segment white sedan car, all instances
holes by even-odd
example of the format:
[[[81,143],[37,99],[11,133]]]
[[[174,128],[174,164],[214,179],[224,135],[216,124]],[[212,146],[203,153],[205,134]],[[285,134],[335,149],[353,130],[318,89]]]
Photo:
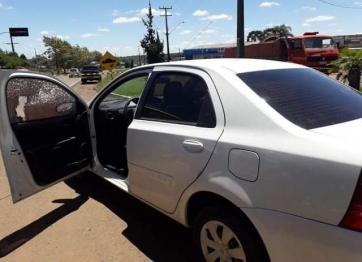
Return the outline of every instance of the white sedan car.
[[[200,254],[207,261],[302,261],[362,261],[362,138],[362,97],[360,93],[312,69],[289,63],[247,59],[205,60],[176,62],[143,66],[130,70],[116,78],[87,105],[74,91],[55,78],[31,72],[0,71],[0,139],[2,152],[14,203],[70,177],[89,170],[182,224],[194,228],[194,235]]]

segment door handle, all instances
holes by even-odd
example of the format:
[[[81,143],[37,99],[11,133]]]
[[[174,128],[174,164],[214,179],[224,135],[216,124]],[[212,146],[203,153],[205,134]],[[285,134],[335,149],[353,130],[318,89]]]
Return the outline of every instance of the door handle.
[[[197,140],[186,140],[183,142],[183,146],[185,150],[194,153],[198,153],[202,152],[204,148],[203,143]]]

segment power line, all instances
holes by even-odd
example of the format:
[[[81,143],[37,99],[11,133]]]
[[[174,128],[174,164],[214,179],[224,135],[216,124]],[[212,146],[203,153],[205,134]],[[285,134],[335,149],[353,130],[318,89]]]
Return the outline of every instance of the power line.
[[[198,34],[186,45],[184,49],[186,49],[197,37],[201,34],[210,26],[213,21],[210,21],[208,25],[201,31],[198,33],[200,34]]]
[[[343,8],[354,9],[362,9],[362,6],[350,5],[343,4],[339,3],[332,2],[324,0],[317,0],[320,2],[330,5],[337,7]]]

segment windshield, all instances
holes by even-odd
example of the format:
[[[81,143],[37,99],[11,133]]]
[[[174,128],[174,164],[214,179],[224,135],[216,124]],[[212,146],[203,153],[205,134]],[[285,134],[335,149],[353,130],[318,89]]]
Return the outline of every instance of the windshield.
[[[336,49],[336,46],[332,38],[328,38],[316,37],[314,38],[308,38],[304,39],[304,43],[305,49]]]
[[[239,78],[250,87],[253,91],[270,105],[276,111],[291,122],[305,129],[312,129],[337,124],[362,118],[362,94],[346,86],[331,78],[311,69],[281,69],[277,70],[272,70],[244,73],[238,74]]]

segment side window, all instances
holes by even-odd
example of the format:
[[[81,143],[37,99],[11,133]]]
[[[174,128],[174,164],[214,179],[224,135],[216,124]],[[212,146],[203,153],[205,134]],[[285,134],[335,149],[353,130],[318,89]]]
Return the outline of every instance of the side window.
[[[104,99],[103,101],[117,100],[121,100],[125,97],[140,97],[142,92],[143,92],[145,86],[148,78],[148,74],[146,74],[141,76],[130,79],[126,81],[121,84],[116,88],[108,95]]]
[[[76,113],[76,99],[61,87],[54,83],[46,80],[30,78],[14,78],[9,80],[7,87],[7,105],[10,122],[15,123],[26,121],[40,120],[50,118],[74,114]]]
[[[302,48],[302,41],[300,40],[296,40],[292,42],[292,44],[293,50],[301,50]]]
[[[147,97],[141,116],[142,119],[145,119],[157,121],[170,122],[207,127],[216,127],[216,118],[212,102],[205,81],[197,75],[182,73],[169,73],[167,74],[160,74],[155,77]]]

